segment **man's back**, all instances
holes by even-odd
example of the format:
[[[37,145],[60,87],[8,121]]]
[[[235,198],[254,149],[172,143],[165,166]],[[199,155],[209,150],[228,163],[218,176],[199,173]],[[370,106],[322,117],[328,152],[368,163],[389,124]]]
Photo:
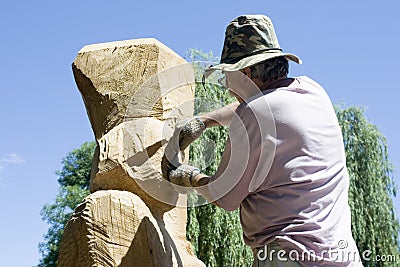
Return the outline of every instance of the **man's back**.
[[[298,77],[287,87],[282,87],[265,91],[263,96],[258,96],[238,108],[237,113],[245,127],[251,143],[247,168],[240,180],[229,193],[216,202],[222,205],[232,203],[233,199],[241,195],[243,199],[240,205],[245,242],[253,248],[260,247],[275,240],[287,251],[296,251],[300,255],[311,251],[314,255],[302,257],[306,260],[311,259],[310,266],[316,263],[311,261],[324,260],[324,266],[330,266],[327,262],[332,261],[332,266],[348,266],[340,261],[349,262],[358,259],[358,252],[351,234],[350,211],[347,198],[349,182],[349,178],[346,168],[344,149],[341,131],[332,104],[324,89],[307,77]],[[232,149],[241,140],[234,137],[236,126],[231,124]],[[273,130],[266,129],[271,127],[271,117],[275,126]],[[271,143],[275,145],[275,154],[271,149]],[[239,123],[235,119],[232,124]]]

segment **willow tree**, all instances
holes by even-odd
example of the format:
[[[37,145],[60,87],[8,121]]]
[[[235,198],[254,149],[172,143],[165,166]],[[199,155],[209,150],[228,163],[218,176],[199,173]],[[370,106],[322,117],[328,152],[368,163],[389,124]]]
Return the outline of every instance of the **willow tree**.
[[[389,161],[387,144],[384,136],[378,131],[377,127],[366,120],[364,109],[353,107],[341,108],[337,107],[336,111],[342,130],[346,154],[347,166],[350,177],[349,202],[352,214],[352,231],[359,250],[363,259],[364,266],[398,266],[393,256],[397,257],[399,254],[398,237],[399,231],[399,222],[395,213],[392,196],[396,196],[396,186],[393,175],[391,163]]]

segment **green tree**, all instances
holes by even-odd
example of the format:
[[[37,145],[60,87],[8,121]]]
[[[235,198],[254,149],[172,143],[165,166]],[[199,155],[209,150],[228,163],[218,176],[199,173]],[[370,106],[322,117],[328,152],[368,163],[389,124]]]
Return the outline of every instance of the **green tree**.
[[[62,186],[78,186],[83,189],[88,189],[89,187],[90,174],[95,144],[94,142],[86,142],[79,148],[74,150],[66,155],[66,156],[62,161],[63,166],[61,170],[55,173],[59,176],[58,183]]]
[[[347,166],[350,177],[349,202],[352,213],[352,231],[360,253],[367,251],[371,251],[371,255],[366,255],[372,260],[363,260],[364,266],[398,266],[396,262],[375,261],[377,255],[399,255],[398,236],[399,238],[399,222],[395,214],[392,196],[396,196],[396,185],[394,181],[392,170],[392,166],[388,158],[388,150],[385,138],[374,125],[367,121],[364,110],[356,107],[351,107],[343,108],[337,107],[336,111],[342,130],[346,154]]]
[[[59,247],[64,229],[64,227],[69,220],[75,208],[89,193],[88,186],[89,188],[90,170],[95,146],[95,142],[85,142],[81,147],[70,152],[62,161],[63,166],[61,171],[55,172],[59,177],[58,181],[60,185],[54,204],[47,204],[42,208],[41,213],[42,219],[47,222],[50,226],[44,237],[44,242],[39,243],[39,249],[41,253],[42,257],[38,266],[41,267],[53,267],[57,266]]]

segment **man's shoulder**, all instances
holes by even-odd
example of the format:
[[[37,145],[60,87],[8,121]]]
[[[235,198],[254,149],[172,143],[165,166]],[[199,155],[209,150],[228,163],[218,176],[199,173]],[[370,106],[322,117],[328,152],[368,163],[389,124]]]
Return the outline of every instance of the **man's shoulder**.
[[[260,92],[260,93],[249,98],[239,105],[236,111],[240,117],[244,116],[249,113],[253,113],[259,111],[264,112],[266,108],[269,109],[272,107],[278,107],[283,108],[288,105],[292,105],[294,102],[300,104],[307,99],[300,96],[306,94],[315,93],[319,94],[321,93],[325,94],[326,92],[324,88],[321,85],[311,78],[307,76],[299,76],[291,78],[295,80],[289,85],[285,87],[281,87],[268,90]],[[299,102],[297,101],[302,100]]]
[[[323,87],[316,81],[308,76],[300,76],[295,78],[296,79],[300,81],[301,84],[302,82],[304,86],[309,86],[321,88]]]
[[[291,99],[294,101],[304,100],[308,97],[304,98],[303,96],[326,93],[325,89],[317,82],[311,78],[307,76],[300,76],[296,77],[293,77],[293,82],[287,86],[274,89],[264,92],[264,95],[270,104],[276,102],[278,105],[285,104],[281,102],[289,103]]]

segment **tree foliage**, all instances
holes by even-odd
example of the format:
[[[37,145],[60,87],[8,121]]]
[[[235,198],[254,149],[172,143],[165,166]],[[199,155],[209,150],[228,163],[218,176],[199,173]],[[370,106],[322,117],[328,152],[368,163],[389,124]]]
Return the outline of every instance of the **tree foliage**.
[[[55,172],[59,177],[58,181],[60,186],[54,203],[44,205],[41,211],[42,219],[47,222],[50,226],[44,237],[44,242],[39,243],[39,249],[41,253],[42,257],[38,266],[41,267],[53,267],[57,266],[57,262],[60,242],[65,226],[69,220],[75,208],[89,193],[88,187],[89,187],[90,172],[95,144],[94,142],[85,142],[81,147],[70,152],[62,161],[63,166],[61,171]]]
[[[364,110],[356,107],[341,108],[337,107],[336,111],[342,130],[346,154],[347,166],[350,177],[349,202],[352,213],[352,231],[360,253],[370,250],[372,255],[365,255],[374,260],[369,261],[363,260],[364,266],[397,266],[395,262],[374,261],[380,257],[388,255],[399,255],[398,237],[399,231],[399,222],[395,214],[392,196],[396,196],[396,185],[394,181],[392,170],[392,166],[388,158],[388,150],[385,138],[374,125],[367,121]]]
[[[58,183],[62,186],[78,186],[83,189],[88,189],[89,187],[90,174],[95,144],[94,142],[84,142],[80,148],[74,150],[66,155],[66,156],[62,161],[63,166],[61,170],[55,173],[59,176]]]

